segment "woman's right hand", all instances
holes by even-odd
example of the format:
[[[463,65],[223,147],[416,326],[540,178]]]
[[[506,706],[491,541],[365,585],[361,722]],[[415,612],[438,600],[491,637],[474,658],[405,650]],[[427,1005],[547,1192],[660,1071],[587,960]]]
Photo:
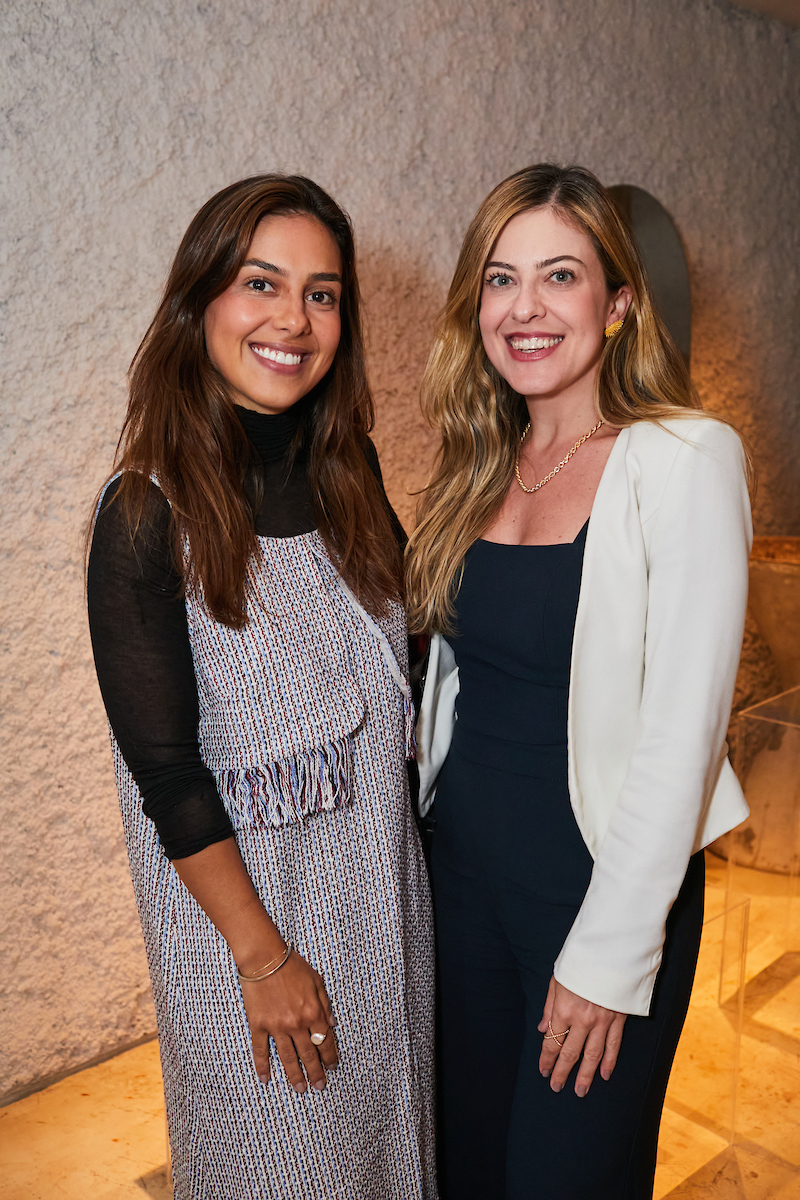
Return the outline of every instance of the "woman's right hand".
[[[321,1091],[326,1085],[326,1070],[337,1066],[338,1054],[333,1031],[334,1020],[330,1002],[321,976],[293,949],[283,966],[258,982],[241,984],[257,1073],[264,1083],[270,1077],[269,1038],[274,1038],[279,1056],[292,1086],[299,1092],[306,1091],[306,1075],[313,1086]],[[231,836],[183,859],[173,860],[179,877],[230,946],[234,961],[245,975],[259,973],[263,964],[281,959],[286,943],[265,909],[246,870],[235,839]],[[311,1041],[311,1033],[326,1034],[324,1042],[317,1048]]]
[[[300,1093],[307,1091],[306,1076],[313,1087],[321,1091],[326,1085],[326,1069],[335,1068],[339,1060],[333,1027],[334,1020],[330,1002],[322,977],[294,949],[283,967],[259,982],[240,982],[252,1041],[256,1070],[262,1082],[266,1084],[270,1075],[269,1038],[274,1039],[279,1057],[293,1088]],[[317,1048],[311,1040],[311,1033],[326,1033],[325,1041]]]

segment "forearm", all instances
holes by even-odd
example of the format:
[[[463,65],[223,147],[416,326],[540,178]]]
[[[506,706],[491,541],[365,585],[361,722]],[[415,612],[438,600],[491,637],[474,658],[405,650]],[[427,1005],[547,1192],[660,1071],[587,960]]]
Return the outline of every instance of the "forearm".
[[[299,954],[292,954],[279,970],[258,982],[242,982],[242,993],[252,1038],[255,1067],[261,1081],[267,1083],[270,1073],[269,1037],[273,1038],[291,1084],[299,1093],[306,1090],[304,1071],[314,1087],[321,1090],[326,1084],[325,1070],[335,1067],[339,1059],[335,1039],[326,1035],[335,1021],[323,980]],[[172,860],[179,877],[230,946],[236,965],[243,974],[255,974],[265,965],[282,956],[286,943],[262,904],[244,864],[234,837],[211,845],[189,857]],[[320,1048],[309,1039],[312,1030],[326,1037]]]
[[[213,844],[190,857],[173,860],[173,864],[182,882],[227,942],[239,969],[246,974],[255,973],[268,962],[280,955],[286,943],[261,902],[239,852],[235,838],[229,838]]]

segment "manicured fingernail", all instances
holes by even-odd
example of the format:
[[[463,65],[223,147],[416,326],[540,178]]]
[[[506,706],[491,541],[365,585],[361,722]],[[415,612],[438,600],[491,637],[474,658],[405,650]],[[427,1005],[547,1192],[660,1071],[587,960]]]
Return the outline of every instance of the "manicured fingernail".
[[[304,1083],[300,1085],[294,1085],[294,1090],[299,1094],[303,1094],[307,1089],[306,1083]]]
[[[269,1078],[269,1076],[265,1074],[259,1074],[259,1080],[263,1083],[261,1084],[267,1085]]]
[[[551,1073],[550,1070],[546,1069],[541,1069],[541,1075],[545,1078],[549,1078]]]
[[[580,1085],[576,1087],[576,1093],[578,1097],[583,1098],[587,1093],[588,1089],[585,1085]]]
[[[551,1089],[557,1093],[561,1091],[563,1087],[563,1083],[551,1082]]]
[[[322,1091],[326,1086],[326,1081],[324,1080],[313,1083],[313,1087],[317,1090]]]

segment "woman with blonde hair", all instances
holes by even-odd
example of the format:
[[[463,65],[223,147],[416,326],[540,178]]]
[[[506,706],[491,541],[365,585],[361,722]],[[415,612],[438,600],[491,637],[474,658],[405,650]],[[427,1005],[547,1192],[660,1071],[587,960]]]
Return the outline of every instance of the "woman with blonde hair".
[[[513,174],[487,197],[467,231],[425,376],[423,410],[442,436],[440,452],[407,553],[407,589],[412,629],[433,633],[418,731],[422,810],[433,818],[432,865],[441,992],[441,1189],[447,1200],[493,1197],[519,1200],[643,1200],[652,1194],[658,1127],[669,1072],[689,1000],[702,923],[704,845],[742,821],[747,809],[727,759],[725,737],[743,629],[751,532],[745,454],[732,427],[701,412],[685,366],[656,311],[634,239],[606,190],[589,171],[543,164]]]
[[[386,498],[369,432],[374,414],[365,369],[353,235],[347,216],[320,187],[302,176],[263,175],[224,188],[199,209],[177,251],[157,313],[135,357],[116,474],[102,491],[88,563],[89,614],[98,675],[111,726],[120,803],[157,1012],[176,1200],[330,1199],[435,1200],[432,1117],[433,932],[426,870],[410,804],[405,759],[413,751],[400,528]]]

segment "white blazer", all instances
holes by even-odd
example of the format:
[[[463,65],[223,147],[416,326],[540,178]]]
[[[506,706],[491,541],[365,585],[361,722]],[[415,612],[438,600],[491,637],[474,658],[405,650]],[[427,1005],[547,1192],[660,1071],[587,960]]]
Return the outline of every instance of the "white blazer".
[[[569,796],[579,829],[594,860],[591,884],[554,967],[555,979],[580,996],[619,1012],[647,1015],[662,954],[666,918],[682,883],[690,855],[740,823],[749,813],[740,787],[726,756],[726,734],[744,626],[752,529],[742,444],[734,430],[710,418],[684,418],[657,424],[643,421],[619,432],[596,493],[587,533],[572,652],[568,713]],[[449,749],[459,683],[454,654],[442,636],[434,634],[417,730],[421,813],[431,806],[437,777]]]

